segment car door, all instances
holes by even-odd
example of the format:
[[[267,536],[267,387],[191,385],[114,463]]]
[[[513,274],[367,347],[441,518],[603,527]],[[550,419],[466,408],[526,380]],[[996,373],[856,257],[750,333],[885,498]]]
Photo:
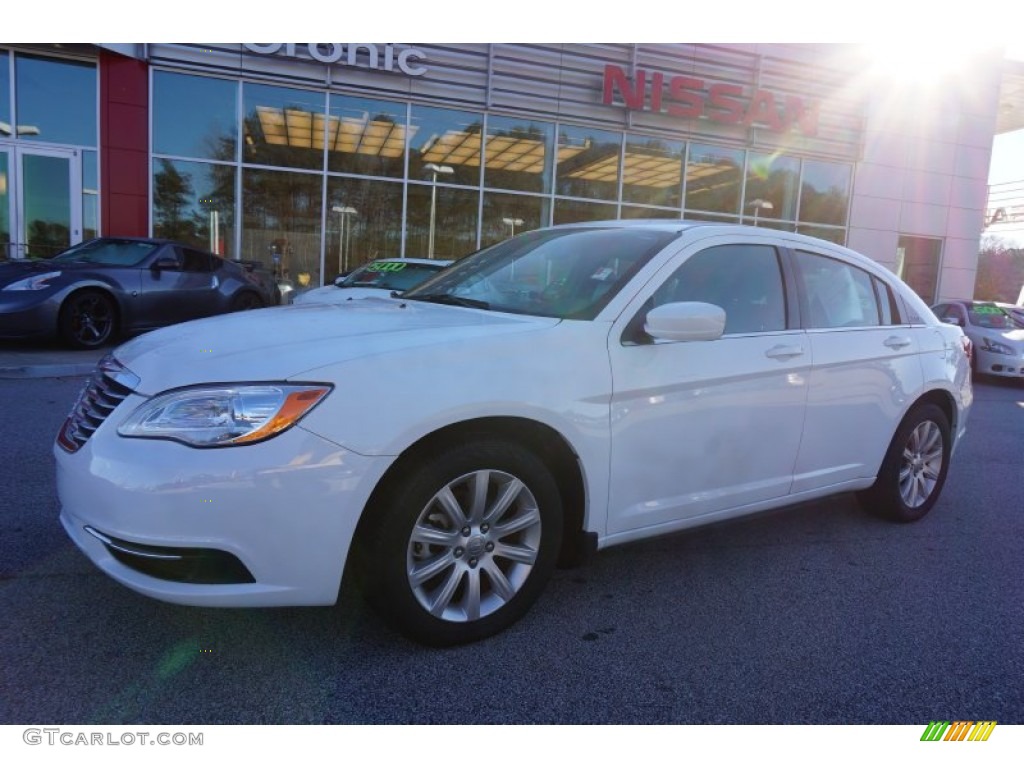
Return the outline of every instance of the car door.
[[[149,327],[157,327],[216,314],[220,306],[219,279],[212,269],[212,260],[209,254],[185,247],[169,244],[156,253],[142,271],[141,278],[142,286],[140,324]]]
[[[612,536],[643,528],[678,527],[686,521],[784,496],[789,492],[800,439],[811,359],[804,332],[799,328],[783,268],[783,255],[770,238],[753,237],[741,244],[713,237],[683,249],[636,298],[614,328],[608,344],[613,380],[608,534]],[[670,302],[704,301],[726,309],[725,334],[713,341],[677,342],[654,341],[641,330],[648,310]]]
[[[924,379],[920,358],[924,328],[902,319],[893,291],[883,279],[833,253],[802,248],[792,253],[813,366],[810,373],[806,421],[795,473],[793,494],[875,475],[903,412],[921,389]]]

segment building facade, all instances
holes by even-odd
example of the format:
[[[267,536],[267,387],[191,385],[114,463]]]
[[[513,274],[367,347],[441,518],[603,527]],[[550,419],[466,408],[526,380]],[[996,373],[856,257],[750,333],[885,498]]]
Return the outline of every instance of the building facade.
[[[857,249],[897,272],[928,301],[972,295],[985,214],[989,163],[1005,74],[999,55],[980,54],[943,82],[901,83],[877,74],[855,46],[773,44],[711,45],[276,43],[272,44],[0,46],[0,257],[44,257],[93,235],[148,235],[182,240],[232,258],[257,259],[297,287],[314,286],[373,258],[401,256],[456,258],[525,230],[552,224],[619,218],[695,219],[746,223],[810,234]]]

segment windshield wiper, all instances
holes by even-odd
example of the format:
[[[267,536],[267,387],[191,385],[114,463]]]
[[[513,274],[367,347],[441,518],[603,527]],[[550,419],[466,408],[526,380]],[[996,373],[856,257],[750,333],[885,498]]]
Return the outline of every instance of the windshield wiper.
[[[480,300],[457,296],[449,294],[435,293],[437,294],[430,294],[411,296],[403,296],[403,298],[442,304],[475,308],[482,309],[490,309],[490,303]]]

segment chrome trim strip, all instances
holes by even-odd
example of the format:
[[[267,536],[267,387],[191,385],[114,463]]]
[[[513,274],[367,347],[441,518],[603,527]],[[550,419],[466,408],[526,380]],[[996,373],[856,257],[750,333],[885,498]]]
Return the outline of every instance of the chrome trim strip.
[[[90,526],[84,526],[85,531],[100,541],[106,546],[117,551],[134,556],[158,560],[182,560],[184,557],[177,555],[163,555],[150,552],[138,551],[124,546],[115,542],[111,539]]]

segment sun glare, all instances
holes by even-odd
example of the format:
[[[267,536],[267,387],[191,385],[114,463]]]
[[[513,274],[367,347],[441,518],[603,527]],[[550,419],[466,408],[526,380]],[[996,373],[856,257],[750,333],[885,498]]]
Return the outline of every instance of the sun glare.
[[[865,54],[874,73],[879,76],[908,83],[925,83],[938,81],[961,70],[968,61],[982,52],[982,46],[968,44],[954,44],[947,40],[919,41],[909,42],[902,39],[865,43]]]

